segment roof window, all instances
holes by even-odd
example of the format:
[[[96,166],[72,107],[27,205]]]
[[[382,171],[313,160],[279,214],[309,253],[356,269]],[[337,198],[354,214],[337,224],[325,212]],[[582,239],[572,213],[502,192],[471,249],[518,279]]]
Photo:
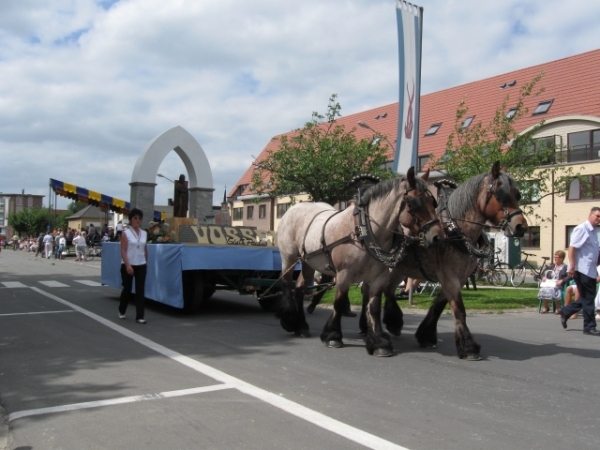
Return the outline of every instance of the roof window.
[[[474,115],[466,118],[465,119],[463,122],[461,126],[461,129],[465,129],[469,127],[471,124],[475,116]]]
[[[436,134],[440,127],[441,127],[442,123],[434,123],[436,124],[432,124],[425,134],[425,136],[431,136]]]
[[[549,100],[540,102],[534,111],[532,115],[536,115],[543,114],[547,113],[551,106],[553,102],[553,98],[552,100]]]
[[[516,114],[517,108],[510,108],[506,114],[505,118],[510,119]]]

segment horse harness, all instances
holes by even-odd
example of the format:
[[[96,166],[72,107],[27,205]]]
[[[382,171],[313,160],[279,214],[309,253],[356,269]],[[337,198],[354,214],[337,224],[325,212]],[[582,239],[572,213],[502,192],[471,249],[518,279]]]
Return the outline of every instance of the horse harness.
[[[338,211],[327,218],[322,228],[321,243],[321,249],[306,254],[305,242],[308,231],[316,218],[322,213],[328,210],[322,211],[315,215],[309,224],[304,238],[302,250],[303,254],[303,260],[322,254],[326,255],[328,261],[325,269],[336,272],[335,266],[332,259],[331,250],[336,247],[349,241],[358,240],[364,246],[371,257],[391,268],[404,258],[408,247],[422,244],[425,238],[425,230],[437,223],[439,219],[432,219],[421,226],[416,214],[422,207],[421,199],[417,196],[403,201],[400,206],[400,211],[408,205],[408,212],[414,217],[419,228],[419,236],[415,237],[405,234],[401,231],[394,231],[392,247],[390,251],[383,250],[375,239],[371,224],[372,220],[367,212],[368,204],[364,206],[361,204],[362,196],[367,188],[379,182],[380,178],[367,174],[362,174],[353,178],[349,184],[357,187],[357,199],[354,209],[355,231],[329,244],[326,243],[325,232],[328,221],[342,211]],[[405,190],[405,195],[415,188]]]

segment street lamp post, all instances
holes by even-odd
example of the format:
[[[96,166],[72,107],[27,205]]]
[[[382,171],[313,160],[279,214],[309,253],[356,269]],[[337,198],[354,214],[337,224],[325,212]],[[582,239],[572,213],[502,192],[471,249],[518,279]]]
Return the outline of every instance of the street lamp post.
[[[375,130],[365,122],[363,121],[359,121],[358,124],[360,127],[368,129],[375,133],[375,137],[378,137],[383,138],[392,150],[395,148],[386,136]]]

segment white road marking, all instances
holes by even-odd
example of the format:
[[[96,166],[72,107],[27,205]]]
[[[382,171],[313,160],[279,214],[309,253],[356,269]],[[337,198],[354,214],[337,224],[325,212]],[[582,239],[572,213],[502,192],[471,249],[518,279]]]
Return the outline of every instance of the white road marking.
[[[83,284],[87,286],[91,286],[95,287],[102,286],[102,284],[98,282],[91,280],[72,280],[78,283]]]
[[[25,288],[29,287],[20,282],[12,282],[8,281],[6,282],[1,282],[1,284],[5,286],[7,288]]]
[[[44,285],[48,287],[71,287],[68,285],[57,281],[49,280],[47,281],[39,281],[39,283]]]
[[[409,450],[396,444],[339,421],[280,396],[257,387],[161,345],[116,324],[98,315],[47,292],[35,287],[30,288],[35,291],[75,310],[119,333],[155,351],[196,371],[223,383],[253,397],[263,401],[284,411],[349,440],[356,442],[368,448],[376,450]]]
[[[0,314],[0,317],[8,316],[25,315],[49,314],[56,313],[72,313],[77,311],[71,310],[61,310],[59,311],[42,311],[36,312],[18,313]]]
[[[134,396],[111,399],[78,403],[74,404],[43,408],[21,411],[9,414],[8,419],[9,422],[20,418],[38,415],[84,409],[144,401],[176,397],[233,388],[234,387],[223,384],[214,385],[174,391]]]

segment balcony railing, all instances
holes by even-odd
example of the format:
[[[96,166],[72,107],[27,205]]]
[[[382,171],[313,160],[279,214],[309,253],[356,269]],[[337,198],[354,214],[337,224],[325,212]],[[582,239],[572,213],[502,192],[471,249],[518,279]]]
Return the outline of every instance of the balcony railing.
[[[574,146],[570,148],[564,150],[560,150],[556,152],[556,158],[557,162],[564,162],[568,163],[590,161],[600,160],[600,145],[596,144],[597,145],[586,145]]]

